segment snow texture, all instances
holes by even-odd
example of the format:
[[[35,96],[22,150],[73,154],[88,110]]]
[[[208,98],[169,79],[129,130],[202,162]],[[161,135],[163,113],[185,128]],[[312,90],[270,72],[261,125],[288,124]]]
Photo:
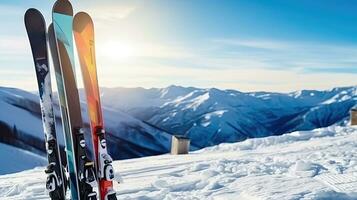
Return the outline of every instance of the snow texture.
[[[136,199],[140,200],[147,199],[159,200],[164,199],[210,199],[214,200],[225,199],[254,199],[265,200],[288,199],[348,200],[357,199],[357,161],[355,156],[357,152],[357,127],[346,127],[332,126],[327,128],[318,129],[311,131],[300,131],[280,136],[273,136],[265,138],[249,139],[243,142],[228,144],[222,144],[193,152],[188,155],[165,155],[118,161],[114,162],[117,176],[121,175],[123,179],[120,184],[114,184],[119,199]],[[42,168],[37,168],[23,172],[0,176],[0,199],[37,199],[49,199],[44,189],[45,175]]]

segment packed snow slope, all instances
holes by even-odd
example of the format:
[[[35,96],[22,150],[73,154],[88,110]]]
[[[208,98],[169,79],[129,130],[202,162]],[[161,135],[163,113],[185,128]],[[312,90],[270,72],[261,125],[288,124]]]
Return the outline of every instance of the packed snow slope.
[[[357,127],[346,127],[332,126],[327,128],[318,129],[311,131],[300,131],[278,136],[272,136],[264,138],[250,139],[238,143],[222,144],[193,152],[188,155],[164,155],[118,161],[114,161],[114,166],[117,171],[116,176],[122,175],[122,183],[114,185],[118,199],[150,199],[154,200],[171,199],[231,199],[250,200],[254,199],[265,200],[293,200],[297,199],[304,200],[310,199],[323,200],[348,200],[357,199],[357,161],[355,156],[357,152]],[[0,176],[0,199],[13,200],[34,200],[49,199],[45,191],[45,179],[44,168],[36,168],[24,172]]]

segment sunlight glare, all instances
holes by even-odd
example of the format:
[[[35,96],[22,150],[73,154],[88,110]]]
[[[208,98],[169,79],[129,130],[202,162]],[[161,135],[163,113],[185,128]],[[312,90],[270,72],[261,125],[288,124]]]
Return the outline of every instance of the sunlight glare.
[[[130,44],[126,42],[117,42],[119,41],[111,42],[113,41],[104,43],[104,45],[98,47],[99,52],[98,52],[101,56],[114,60],[122,59],[126,59],[131,57],[135,55],[133,45]]]

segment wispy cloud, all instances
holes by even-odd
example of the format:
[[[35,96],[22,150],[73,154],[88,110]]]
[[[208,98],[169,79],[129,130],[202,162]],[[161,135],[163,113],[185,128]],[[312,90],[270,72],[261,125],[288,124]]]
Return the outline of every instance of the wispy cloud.
[[[134,6],[125,6],[115,5],[107,6],[109,5],[104,6],[100,6],[100,5],[88,9],[89,11],[96,20],[101,20],[113,22],[118,22],[118,20],[122,20],[126,18],[136,10],[136,7]]]
[[[98,56],[104,57],[113,61],[143,59],[175,59],[173,60],[182,59],[186,59],[190,57],[194,56],[193,52],[186,48],[176,44],[170,44],[143,42],[139,42],[124,40],[122,41],[109,41],[98,43],[97,48]]]
[[[216,87],[224,89],[230,89],[232,88],[244,91],[255,91],[259,90],[266,91],[289,91],[298,90],[302,88],[316,88],[325,89],[338,86],[355,85],[356,76],[352,74],[336,74],[324,73],[320,74],[314,73],[305,74],[297,71],[290,70],[256,69],[247,68],[241,69],[222,69],[215,68],[211,69],[193,68],[183,68],[178,66],[168,65],[162,65],[158,63],[121,63],[116,66],[116,71],[109,68],[99,68],[99,77],[105,77],[105,79],[100,79],[100,84],[110,86],[118,84],[122,86],[131,87],[135,87],[139,85],[145,87],[164,87],[168,85],[173,84],[188,86],[205,87]],[[100,59],[99,64],[101,66],[108,64],[107,61]]]
[[[4,35],[0,35],[0,60],[11,60],[15,61],[14,59],[20,59],[26,55],[32,55],[28,52],[30,51],[29,43],[26,37],[14,36]]]
[[[8,18],[9,17],[16,15],[23,15],[23,9],[20,7],[16,6],[4,5],[0,5],[0,16],[4,16]]]
[[[119,4],[108,6],[99,5],[86,9],[94,18],[96,29],[96,46],[99,76],[99,80],[102,86],[112,87],[117,86],[125,86],[164,87],[171,84],[202,87],[233,88],[246,91],[255,90],[289,91],[304,88],[324,88],[354,84],[357,77],[357,45],[313,42],[309,41],[293,41],[264,38],[226,38],[204,39],[197,41],[186,41],[179,37],[174,41],[161,37],[160,32],[156,33],[152,27],[141,19],[136,17],[140,7]],[[9,32],[0,32],[0,59],[2,65],[26,65],[26,71],[16,70],[6,70],[0,71],[1,76],[0,85],[10,85],[22,88],[30,86],[25,82],[31,81],[31,87],[36,88],[33,76],[26,76],[25,74],[33,73],[32,63],[30,47],[22,24],[19,24],[18,30],[24,30],[19,34],[9,35]],[[0,6],[0,16],[7,16],[16,15],[19,19],[23,17],[23,8]],[[22,81],[14,80],[25,77],[31,77],[33,79],[26,78]]]
[[[262,45],[252,45],[259,42],[250,40],[251,48],[258,48],[263,51],[247,50],[246,45],[242,48],[243,41],[238,44],[229,43],[214,41],[204,44],[199,47],[184,48],[179,45],[152,44],[137,46],[140,50],[128,59],[118,58],[113,60],[105,59],[105,52],[99,60],[101,66],[116,66],[115,72],[109,68],[103,68],[101,72],[103,77],[108,77],[101,82],[105,85],[112,85],[116,82],[123,86],[129,86],[164,87],[170,84],[204,87],[234,88],[247,91],[251,90],[288,91],[297,90],[303,88],[318,88],[323,89],[338,86],[355,84],[357,71],[355,67],[357,63],[357,46],[337,44],[324,44],[304,42],[297,43],[293,42],[266,42]],[[232,46],[227,49],[226,45]]]
[[[219,44],[220,44],[245,47],[251,48],[264,49],[279,50],[289,48],[291,44],[279,41],[270,40],[258,39],[215,39],[211,41],[218,43]]]
[[[305,73],[317,73],[321,74],[321,73],[325,74],[329,73],[330,74],[357,74],[357,66],[352,66],[354,67],[327,67],[323,68],[319,67],[315,68],[308,68],[301,70]]]
[[[214,43],[219,44],[222,51],[221,56],[226,54],[226,59],[254,61],[257,68],[261,68],[281,70],[299,70],[305,73],[327,73],[357,73],[357,71],[353,70],[357,64],[357,45],[320,43],[314,42],[294,42],[270,40],[252,39],[247,40],[239,39],[219,39],[217,40],[212,40]],[[246,47],[253,48],[251,49],[246,49]]]

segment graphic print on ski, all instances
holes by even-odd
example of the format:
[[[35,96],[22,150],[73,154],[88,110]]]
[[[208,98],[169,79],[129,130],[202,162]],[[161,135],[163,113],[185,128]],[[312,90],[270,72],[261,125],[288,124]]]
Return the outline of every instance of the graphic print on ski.
[[[84,84],[87,101],[88,111],[90,121],[94,153],[96,161],[96,166],[99,183],[99,191],[101,200],[112,200],[116,199],[116,194],[113,188],[114,171],[112,165],[112,159],[107,152],[105,134],[101,107],[99,90],[97,76],[95,53],[94,26],[92,19],[86,12],[80,12],[75,15],[73,23],[74,38],[75,38]]]
[[[43,16],[38,10],[31,8],[26,11],[24,19],[27,32],[31,47],[35,68],[39,92],[43,126],[44,130],[48,163],[49,163],[45,171],[47,175],[46,188],[49,192],[50,198],[53,200],[64,200],[66,195],[66,181],[64,169],[63,169],[61,160],[59,146],[57,143],[57,139],[55,125],[55,117],[53,109],[52,98],[51,78],[50,76],[47,47],[46,28],[45,22]]]
[[[90,161],[86,154],[86,146],[84,138],[84,134],[79,97],[75,76],[72,28],[73,16],[73,11],[70,2],[66,0],[57,0],[53,8],[53,26],[59,64],[62,80],[62,86],[64,90],[64,96],[62,97],[65,102],[60,108],[64,110],[60,113],[67,115],[67,123],[69,134],[67,132],[66,135],[71,135],[73,146],[73,156],[72,164],[74,164],[74,170],[70,172],[70,183],[72,200],[97,199],[96,194],[93,190],[93,187],[96,183],[94,163]],[[71,187],[78,188],[75,192]]]

